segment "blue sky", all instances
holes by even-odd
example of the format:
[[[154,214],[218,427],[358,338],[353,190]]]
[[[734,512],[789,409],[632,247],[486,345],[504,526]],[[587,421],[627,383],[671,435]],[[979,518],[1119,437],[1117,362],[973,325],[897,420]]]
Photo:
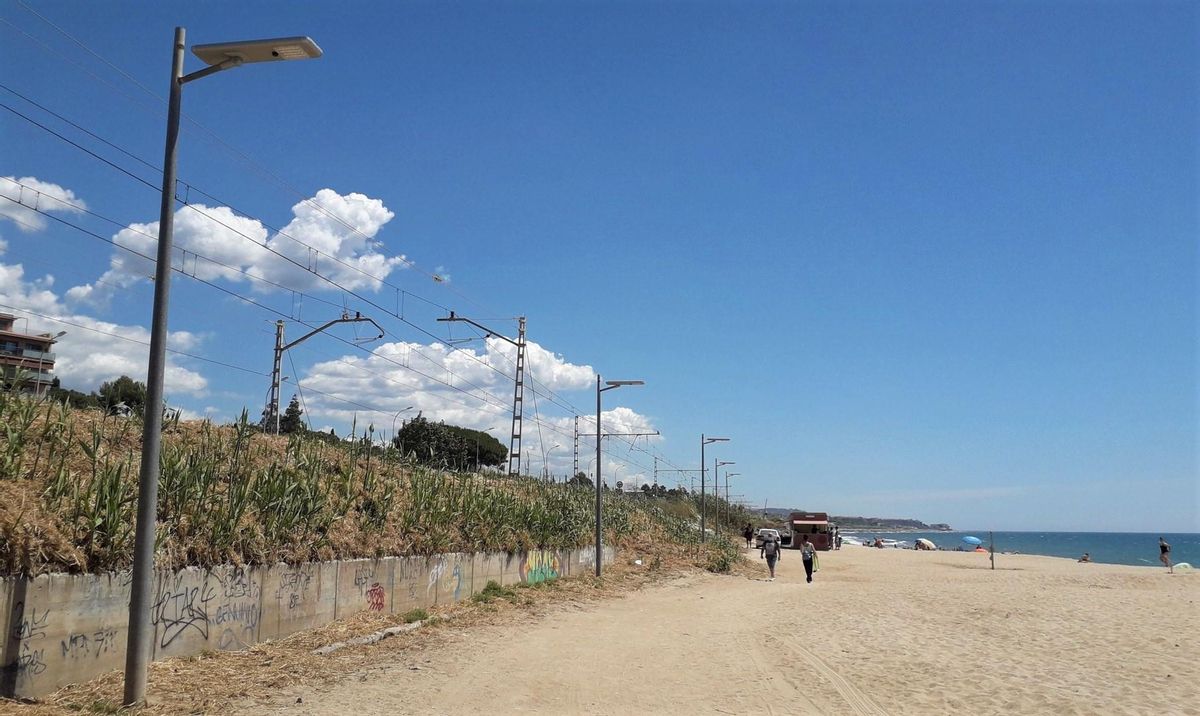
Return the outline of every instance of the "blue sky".
[[[437,343],[474,335],[434,320],[448,309],[512,332],[515,314],[528,315],[534,378],[549,385],[526,397],[526,451],[539,472],[544,448],[555,474],[570,470],[572,410],[594,412],[594,372],[648,383],[607,393],[605,422],[625,432],[660,429],[661,440],[613,441],[604,472],[623,480],[650,479],[654,453],[665,467],[696,468],[701,433],[732,438],[707,454],[736,462],[733,492],[759,504],[942,521],[970,529],[1200,530],[1197,443],[1197,6],[1186,3],[346,3],[36,3],[0,3],[2,84],[155,165],[162,161],[163,108],[173,26],[186,26],[189,44],[309,33],[326,51],[322,60],[243,67],[185,87],[186,122],[178,159],[191,209],[178,217],[179,265],[217,287],[175,274],[171,326],[177,348],[236,368],[176,354],[167,388],[170,404],[223,421],[263,405],[276,317],[318,324],[349,308],[379,320],[388,335],[356,349],[350,327],[297,347],[283,363],[291,385],[301,384],[312,424],[345,432],[354,416],[388,433],[396,411],[413,404],[430,417],[488,429],[507,442],[510,365],[502,342]],[[144,338],[149,321],[149,268],[101,239],[152,253],[157,192],[5,110],[0,112],[0,192],[28,206],[0,199],[0,301],[39,330],[69,330],[58,348],[63,383],[86,391],[123,372],[144,377],[145,346],[111,337]],[[0,101],[157,185],[154,171],[1,89]],[[312,253],[291,238],[327,253],[307,273],[256,247],[265,241],[304,265]],[[212,259],[306,294],[304,298],[210,263]],[[309,330],[289,321],[289,339]]]

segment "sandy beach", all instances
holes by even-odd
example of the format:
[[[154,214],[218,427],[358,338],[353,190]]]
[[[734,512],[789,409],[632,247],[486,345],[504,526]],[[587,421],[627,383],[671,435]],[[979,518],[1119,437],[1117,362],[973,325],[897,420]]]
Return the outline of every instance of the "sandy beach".
[[[813,585],[806,585],[798,553],[785,551],[776,583],[743,576],[690,575],[607,602],[556,607],[522,622],[455,631],[423,648],[391,652],[381,644],[375,666],[331,688],[290,690],[273,701],[243,704],[245,714],[272,710],[298,714],[534,713],[1089,714],[1200,714],[1200,574],[1169,575],[1162,569],[1078,563],[1058,558],[999,555],[993,572],[984,554],[854,548],[820,554],[821,566]]]

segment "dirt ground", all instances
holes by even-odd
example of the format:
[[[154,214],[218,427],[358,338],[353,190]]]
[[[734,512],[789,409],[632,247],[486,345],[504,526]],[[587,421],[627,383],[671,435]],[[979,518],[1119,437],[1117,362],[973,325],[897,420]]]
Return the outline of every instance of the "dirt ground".
[[[694,573],[624,597],[591,604],[558,607],[525,621],[472,629],[447,628],[446,640],[435,649],[410,652],[391,663],[380,663],[334,688],[297,689],[276,700],[243,704],[241,714],[262,713],[269,708],[290,714],[540,713],[544,714],[717,713],[837,713],[844,701],[833,682],[821,678],[805,687],[780,662],[784,649],[803,652],[803,646],[785,645],[773,636],[779,621],[778,599],[810,599],[817,593],[790,578],[771,584],[739,577]],[[850,699],[867,706],[869,699],[842,682]],[[805,654],[817,671],[824,665],[816,654]],[[774,590],[767,604],[756,604],[767,590]]]
[[[497,624],[471,628],[446,625],[438,644],[380,658],[332,687],[290,689],[271,699],[241,702],[238,713],[339,714],[521,713],[526,714],[948,714],[1200,714],[1194,691],[1200,647],[1188,636],[1200,630],[1197,575],[1168,575],[1160,569],[1091,564],[1033,556],[1000,556],[993,572],[983,554],[855,548],[820,554],[821,569],[807,585],[798,553],[784,552],[777,581],[768,583],[756,553],[751,553],[753,568],[736,577],[693,573],[610,600],[556,605]]]
[[[315,657],[312,649],[390,625],[383,617],[363,616],[251,649],[155,663],[151,668],[148,715],[189,713],[306,714],[745,714],[898,715],[949,714],[1156,714],[1200,716],[1194,686],[1200,679],[1200,644],[1190,636],[1200,632],[1200,573],[1168,575],[1160,569],[1093,564],[1044,557],[999,555],[993,572],[984,554],[854,548],[822,554],[814,583],[806,585],[799,554],[785,551],[776,582],[769,582],[756,553],[731,576],[618,564],[600,585],[589,578],[564,580],[549,587],[521,589],[489,605],[457,604],[432,626],[376,643]],[[119,672],[63,691],[39,705],[0,704],[0,713],[34,716],[107,711],[120,695]]]

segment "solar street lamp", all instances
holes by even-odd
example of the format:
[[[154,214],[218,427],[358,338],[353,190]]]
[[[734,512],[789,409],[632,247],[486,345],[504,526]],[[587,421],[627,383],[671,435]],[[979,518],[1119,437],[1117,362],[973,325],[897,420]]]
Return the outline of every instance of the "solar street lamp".
[[[595,576],[600,577],[602,573],[602,482],[601,474],[602,466],[601,450],[602,446],[601,413],[601,393],[624,386],[639,386],[644,385],[644,381],[638,380],[610,380],[605,382],[606,387],[601,388],[601,376],[597,373],[596,382],[596,431],[595,486]]]
[[[143,449],[139,477],[138,499],[123,703],[128,707],[143,703],[153,634],[151,619],[163,393],[176,178],[176,153],[181,111],[182,88],[184,84],[244,64],[321,57],[320,47],[306,36],[201,45],[193,47],[194,54],[209,66],[184,76],[185,28],[176,27],[174,38],[161,194],[159,227],[143,436]]]

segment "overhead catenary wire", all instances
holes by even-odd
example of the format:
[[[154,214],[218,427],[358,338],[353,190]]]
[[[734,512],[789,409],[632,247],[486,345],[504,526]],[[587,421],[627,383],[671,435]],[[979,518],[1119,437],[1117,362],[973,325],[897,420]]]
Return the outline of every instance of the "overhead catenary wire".
[[[346,287],[270,247],[256,241],[242,232],[202,210],[185,199],[180,202],[190,207],[199,214],[260,247],[265,249],[296,266],[322,278],[337,288],[392,316],[453,349],[461,351],[461,347],[439,337],[405,318],[402,312],[394,312]],[[401,288],[354,266],[330,254],[323,252],[275,227],[238,209],[198,188],[198,193],[225,205],[232,211],[246,218],[254,220],[275,233],[330,259],[343,266],[393,288],[402,294],[414,297],[431,305],[449,311],[447,307]],[[138,176],[7,105],[0,103],[4,108],[92,157],[125,174],[154,190],[159,191],[158,187]],[[151,168],[158,169],[154,165],[104,138],[4,85],[0,85],[4,89],[94,138]],[[562,399],[550,388],[534,379],[531,383],[531,394],[538,395],[537,386],[541,386],[545,392],[545,396],[555,404],[574,413],[578,412],[577,408]],[[206,260],[231,270],[250,276],[248,272],[211,259]],[[490,369],[499,372],[492,364],[479,358],[472,353],[464,353]],[[280,288],[311,297],[332,305],[337,305],[314,296],[266,281]],[[129,230],[128,223],[104,219]],[[180,184],[192,189],[197,188],[181,180]],[[501,352],[501,358],[511,364],[511,360]],[[70,205],[77,210],[88,211],[78,206]],[[187,249],[178,249],[186,255]],[[54,198],[62,203],[70,204]]]
[[[328,283],[336,289],[353,296],[376,309],[401,321],[431,338],[453,349],[458,350],[458,348],[424,328],[363,295],[345,286],[291,257],[264,243],[260,243],[243,232],[207,212],[186,200],[181,200],[177,195],[176,200],[188,207],[201,216],[219,225],[238,236],[275,255],[302,270],[315,276]],[[77,148],[101,162],[137,180],[157,192],[159,188],[113,162],[101,156],[3,103],[0,106],[65,142]],[[257,221],[265,227],[305,247],[312,248],[309,244],[298,240],[250,215],[240,214],[245,218]],[[471,353],[464,353],[469,357],[489,369],[500,373],[499,369]],[[425,301],[448,312],[448,308],[405,290],[406,294]],[[53,197],[48,197],[78,210],[87,211],[86,209]],[[129,225],[109,219],[105,220],[128,229]],[[222,264],[221,265],[249,276],[244,270],[238,269]],[[385,285],[394,286],[373,276]],[[338,263],[353,268],[355,268],[339,260]],[[233,207],[227,207],[234,211]],[[214,263],[218,262],[208,259]],[[187,249],[178,249],[183,251]]]
[[[155,99],[161,99],[157,94],[150,90],[139,82],[131,75],[93,50],[84,43],[76,38],[65,30],[23,2],[20,4],[27,10],[33,14],[87,52],[95,57],[105,64],[109,66],[137,86],[144,92]],[[329,216],[336,221],[362,236],[369,239],[367,236],[356,227],[349,224],[340,217],[330,212],[319,204],[308,199],[297,189],[289,185],[280,178],[259,165],[243,153],[238,151],[226,143],[212,132],[188,116],[187,119],[203,129],[214,139],[227,148],[237,154],[243,159],[249,162],[258,169],[264,171],[268,174],[288,187],[294,193],[299,196],[307,203]],[[43,105],[32,100],[6,86],[4,88],[41,109],[49,113],[79,130],[98,140],[148,167],[156,168],[155,165],[103,138],[78,124],[47,108]],[[567,401],[561,401],[553,390],[541,383],[542,388],[545,390],[545,396],[557,405],[575,414],[579,414],[579,410]],[[39,124],[43,128],[75,146],[111,166],[120,170],[143,183],[147,183],[145,180],[123,169],[103,158],[76,144],[47,128]],[[11,22],[4,21],[19,32],[40,44],[43,48],[53,52],[53,49],[44,43],[25,32]],[[392,286],[398,291],[402,291],[419,299],[425,300],[433,305],[440,305],[435,302],[430,301],[398,287]],[[532,386],[531,394],[538,395],[537,388],[539,384],[536,380],[531,380]],[[202,190],[197,190],[203,194],[220,202],[220,200],[207,193]],[[408,266],[415,268],[415,264],[402,256]],[[419,329],[436,340],[442,340],[429,332]],[[102,79],[90,71],[86,73],[96,79]],[[349,268],[356,269],[358,268],[338,261]],[[180,182],[191,188],[197,188],[185,182]],[[400,314],[398,317],[408,323]],[[82,69],[87,69],[77,63],[76,64]],[[383,280],[384,285],[392,285]],[[116,87],[105,81],[104,83],[114,87]],[[436,278],[435,274],[430,274],[426,274]],[[382,280],[377,277],[371,277],[377,280]],[[284,233],[276,230],[276,234]],[[446,342],[452,349],[454,346]],[[416,327],[413,323],[409,325]],[[454,292],[463,295],[459,292]],[[157,188],[150,185],[153,188]]]
[[[22,202],[1,195],[0,198],[17,204],[57,222],[68,226],[138,257],[153,264],[156,258],[140,252],[64,219],[41,209],[37,206],[30,207]],[[125,226],[125,229],[150,238],[156,238],[149,234],[125,225],[121,222],[77,204],[46,195],[35,187],[10,179],[4,179],[15,185],[33,192],[39,196],[45,196],[56,203],[76,211],[82,212],[117,226]],[[189,253],[198,260],[202,259],[222,268],[242,274],[250,280],[262,282],[282,290],[297,292],[296,290],[233,266],[229,265],[193,251],[180,249],[181,252]],[[182,267],[178,268],[172,267],[177,272],[236,297],[243,301],[269,310],[283,317],[291,317],[260,302],[232,291],[187,271]],[[453,377],[457,378],[458,376],[418,349],[412,349],[410,344],[411,350],[427,360],[431,365],[435,365],[445,370]],[[438,382],[444,382],[408,366],[402,366]],[[469,381],[464,380],[465,383],[478,390],[486,392],[485,388]],[[309,296],[332,306],[339,305],[316,297]],[[393,362],[385,356],[378,356],[382,359]],[[231,227],[226,227],[244,236]],[[222,222],[214,219],[218,223],[227,226]]]
[[[157,192],[158,188],[141,177],[113,162],[106,158],[99,155],[39,122],[7,105],[0,103],[4,108],[41,129],[85,153],[99,161],[117,170],[142,184],[154,189]],[[350,294],[370,305],[375,307],[392,316],[423,333],[433,339],[445,344],[453,350],[463,350],[457,346],[453,345],[403,317],[394,312],[390,311],[364,296],[357,293],[318,273],[317,275],[328,282],[337,289]],[[149,167],[153,167],[154,165],[142,159],[131,152],[123,149],[117,145],[104,139],[95,133],[90,131],[58,114],[18,93],[12,92],[18,96],[43,110],[64,121],[93,138],[104,143],[112,148]],[[284,286],[275,282],[272,282],[262,277],[253,277],[245,271],[237,267],[230,266],[187,250],[181,249],[181,253],[185,256],[190,253],[198,259],[202,258],[216,265],[221,266],[226,269],[236,271],[246,276],[255,280],[261,280],[282,290],[288,290],[299,296],[306,297],[331,305],[337,305],[332,302],[320,298],[311,294]],[[578,411],[570,403],[562,399],[548,386],[534,378],[531,381],[533,389],[531,392],[535,397],[541,394],[553,403],[558,406],[576,413]],[[146,260],[153,262],[152,258],[131,250],[101,236],[68,222],[63,221],[58,217],[50,215],[45,212],[39,212],[52,218],[75,228],[123,249],[128,250]],[[127,222],[119,222],[100,215],[77,206],[73,206],[74,209],[84,211],[88,214],[122,227],[126,229],[130,228]],[[249,240],[255,241],[243,233],[224,224],[225,223],[192,206],[192,208],[198,213],[215,222],[222,225]],[[395,289],[413,297],[435,306],[442,307],[441,304],[429,300],[381,280],[381,282],[393,287]],[[477,356],[472,351],[465,353],[475,360],[486,366],[492,370],[501,372],[488,362],[483,360]],[[255,305],[265,308],[270,308],[262,304],[233,292],[226,291],[241,299]],[[296,261],[274,250],[275,254],[299,267],[304,267]],[[296,239],[277,229],[274,229],[277,235],[282,235],[302,245],[308,245]],[[221,287],[192,275],[191,277],[202,282],[220,289],[225,290]],[[56,198],[46,195],[47,197],[61,204],[70,205],[69,201],[68,203]],[[356,268],[331,256],[341,264],[349,268],[358,270]],[[482,399],[466,391],[461,391],[477,400]],[[535,423],[540,427],[544,422],[539,417]],[[200,190],[198,192],[216,200],[221,201]],[[502,354],[501,358],[511,363],[511,360]],[[650,455],[650,452],[637,448],[638,451]],[[254,242],[258,246],[271,250],[270,247],[266,247],[261,244]],[[180,183],[191,188],[196,188],[185,182]],[[566,435],[564,431],[555,429],[555,432]],[[539,444],[543,441],[543,436],[539,433]],[[423,356],[432,363],[436,364],[436,362],[426,356]],[[537,388],[539,386],[544,390],[544,394],[539,392]],[[413,371],[412,366],[401,366]],[[635,445],[630,442],[630,448],[635,450]],[[669,464],[673,464],[664,457],[663,460]],[[191,206],[185,200],[185,206]],[[453,371],[446,370],[453,376]],[[6,85],[4,89],[11,91]],[[472,386],[482,390],[480,386]],[[637,465],[645,470],[645,466]],[[254,219],[262,224],[261,220]],[[268,228],[273,228],[264,224]],[[371,275],[360,271],[366,275]]]
[[[110,239],[48,212],[22,204],[19,204],[46,217],[120,249],[152,263],[154,258],[130,248],[118,244]],[[287,318],[287,314],[244,295],[208,280],[187,272],[181,268],[172,267],[173,271],[222,292],[246,303],[261,308],[279,316]],[[485,399],[408,365],[404,365],[377,353],[371,353],[380,359],[416,373],[430,380],[462,392],[484,402],[489,402]],[[502,407],[507,408],[507,404],[502,397],[495,396],[476,386],[472,386],[482,391],[490,398]],[[363,347],[333,334],[329,337],[361,350],[365,350]],[[13,203],[19,203],[8,197],[0,196],[0,198]],[[312,328],[312,325],[302,321],[296,321]],[[34,228],[26,222],[17,221],[25,225]],[[425,356],[433,365],[437,363]],[[196,255],[200,258],[209,259],[201,255]]]
[[[367,240],[373,240],[358,228],[310,197],[279,175],[220,137],[217,133],[186,113],[181,111],[181,116],[205,135],[208,139],[264,177],[268,178],[298,198],[304,203]],[[126,71],[90,47],[85,43],[31,7],[22,0],[17,0],[21,6],[79,47],[128,80],[149,96],[160,101],[164,101],[160,95],[147,87]],[[413,270],[423,274],[439,283],[464,300],[474,305],[485,308],[481,303],[452,287],[447,286],[440,276],[420,268],[414,261],[402,256],[401,260]]]
[[[367,351],[364,347],[330,333],[333,339],[359,350],[367,352],[399,367],[412,372],[483,403],[485,405],[475,405],[463,403],[464,407],[486,410],[496,415],[506,414],[509,407],[508,403],[501,397],[485,393],[491,400],[436,378],[410,366],[402,364],[380,354]],[[129,248],[115,244],[112,240],[44,210],[19,204],[32,211],[99,240],[112,244],[123,250],[153,263],[153,258]],[[280,316],[286,316],[282,312],[229,289],[186,272],[179,268],[172,267],[173,271],[220,291],[249,304],[263,309]],[[247,372],[256,375],[265,377],[267,373],[225,363],[194,354],[172,350],[171,352]],[[572,435],[564,429],[537,416],[535,422],[539,429],[539,443],[543,437],[540,431],[543,427],[551,432],[566,437]],[[352,364],[343,357],[336,360],[383,379],[390,382],[397,382],[392,377]],[[610,457],[643,470],[647,469],[645,465],[605,450]],[[359,407],[370,407],[363,405],[308,386],[308,391],[335,398],[349,404],[355,404]],[[37,228],[32,225],[13,217],[8,217],[29,228]],[[114,220],[104,217],[96,212],[90,212],[98,217],[110,222]],[[19,203],[9,197],[0,197],[12,203]],[[137,343],[146,344],[135,339],[127,339]],[[382,414],[389,414],[384,410],[378,410]],[[100,333],[105,332],[94,329],[88,329]],[[419,386],[404,386],[411,389]],[[297,380],[296,385],[300,386],[301,382]],[[450,396],[442,396],[448,400]]]
[[[106,331],[71,320],[42,313],[28,307],[16,306],[0,302],[0,308],[17,311],[48,321],[103,335],[139,345],[149,346],[149,341],[144,341],[117,333]],[[172,354],[186,357],[208,363],[258,376],[267,377],[268,373],[210,358],[190,352],[168,347],[167,351]]]

